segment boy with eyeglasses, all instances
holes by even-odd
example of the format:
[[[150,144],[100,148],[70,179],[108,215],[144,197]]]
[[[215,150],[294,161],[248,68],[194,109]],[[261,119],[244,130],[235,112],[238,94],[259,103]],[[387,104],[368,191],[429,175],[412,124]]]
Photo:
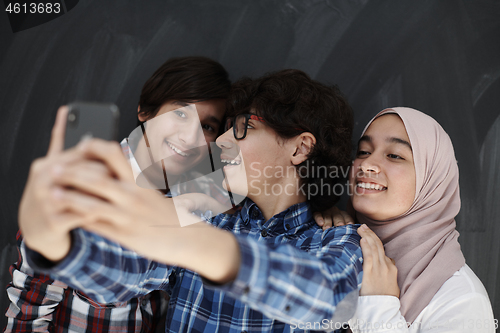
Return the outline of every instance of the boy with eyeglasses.
[[[166,201],[157,194],[138,188],[130,178],[128,166],[116,145],[96,140],[85,142],[77,150],[85,159],[107,165],[108,172],[90,171],[77,163],[60,166],[54,181],[59,187],[57,195],[61,210],[85,216],[85,221],[54,225],[66,237],[65,241],[50,247],[39,241],[27,251],[28,259],[38,269],[46,272],[102,301],[126,300],[156,289],[163,289],[171,296],[165,325],[167,332],[286,332],[296,329],[332,330],[350,318],[355,309],[362,269],[359,237],[354,226],[349,225],[324,231],[316,225],[311,212],[331,207],[337,198],[334,189],[342,180],[323,169],[348,168],[352,129],[352,111],[338,89],[324,86],[299,70],[284,70],[255,79],[242,79],[234,85],[228,101],[230,119],[226,133],[217,139],[217,145],[222,149],[221,160],[225,161],[223,187],[236,194],[246,196],[241,209],[231,214],[221,214],[207,218],[209,223],[192,224],[196,219],[189,211],[200,202],[176,207],[174,200]],[[33,231],[40,228],[20,219],[21,229]]]

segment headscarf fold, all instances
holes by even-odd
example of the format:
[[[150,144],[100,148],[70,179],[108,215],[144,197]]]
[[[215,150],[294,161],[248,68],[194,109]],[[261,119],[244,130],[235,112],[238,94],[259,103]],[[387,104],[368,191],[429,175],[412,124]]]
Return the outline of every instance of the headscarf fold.
[[[412,323],[423,309],[427,306],[442,284],[466,263],[458,242],[459,233],[456,229],[455,217],[460,209],[459,184],[459,172],[451,140],[442,127],[431,117],[419,111],[410,108],[398,107],[383,110],[374,117],[365,128],[362,135],[376,118],[388,113],[397,114],[403,121],[412,147],[416,178],[416,190],[414,202],[407,212],[402,215],[387,221],[374,221],[356,212],[357,222],[367,224],[383,242],[386,255],[395,260],[398,271],[398,284],[400,288],[401,312],[407,322]]]

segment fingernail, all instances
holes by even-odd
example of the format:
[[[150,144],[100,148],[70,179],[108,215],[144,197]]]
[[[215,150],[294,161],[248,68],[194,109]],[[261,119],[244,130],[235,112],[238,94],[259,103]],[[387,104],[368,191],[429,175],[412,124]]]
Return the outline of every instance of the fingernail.
[[[323,219],[319,219],[318,222],[319,225],[322,226],[324,225],[324,220]]]
[[[359,227],[362,228],[364,230],[368,229],[367,225],[365,224],[363,224]]]

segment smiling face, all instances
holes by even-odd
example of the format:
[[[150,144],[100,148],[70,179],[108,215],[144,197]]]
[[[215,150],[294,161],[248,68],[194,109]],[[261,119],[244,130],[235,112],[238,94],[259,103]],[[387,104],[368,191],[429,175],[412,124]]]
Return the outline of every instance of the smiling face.
[[[381,221],[391,219],[403,214],[410,208],[414,201],[416,189],[416,176],[412,151],[409,138],[404,125],[400,117],[394,114],[386,114],[374,120],[359,141],[357,153],[350,175],[350,182],[352,197],[352,203],[355,210],[369,218]]]
[[[204,159],[208,153],[207,143],[213,142],[217,136],[225,111],[225,100],[211,100],[190,104],[175,101],[165,103],[160,109],[155,117],[149,120],[143,119],[139,116],[139,120],[146,121],[145,126],[147,138],[152,158],[156,162],[163,160],[164,170],[169,175],[179,175],[190,170]],[[151,165],[151,160],[146,143],[143,139],[138,145],[134,155],[141,167]]]
[[[266,125],[261,121],[249,118],[246,137],[241,140],[235,140],[232,127],[217,139],[217,144],[222,150],[221,158],[223,162],[227,163],[223,170],[226,176],[222,186],[234,193],[249,197],[256,203],[259,196],[263,196],[266,192],[271,192],[273,185],[277,184],[284,185],[285,178],[275,177],[276,170],[291,165],[289,155],[285,153],[292,150],[287,141],[282,144],[278,143],[276,132]]]

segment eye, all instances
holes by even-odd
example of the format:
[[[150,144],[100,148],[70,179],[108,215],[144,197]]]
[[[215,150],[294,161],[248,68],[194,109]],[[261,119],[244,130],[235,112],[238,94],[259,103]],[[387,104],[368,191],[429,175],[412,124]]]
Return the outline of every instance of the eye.
[[[216,129],[213,127],[209,125],[202,125],[202,128],[207,131],[212,132],[216,132]]]
[[[178,117],[183,118],[187,118],[187,116],[185,112],[178,110],[174,110],[176,111],[173,111]]]
[[[404,158],[398,155],[394,154],[388,154],[387,156],[391,159],[399,159],[404,160]]]
[[[356,155],[357,157],[361,157],[369,155],[370,153],[366,151],[360,150],[359,150]]]

